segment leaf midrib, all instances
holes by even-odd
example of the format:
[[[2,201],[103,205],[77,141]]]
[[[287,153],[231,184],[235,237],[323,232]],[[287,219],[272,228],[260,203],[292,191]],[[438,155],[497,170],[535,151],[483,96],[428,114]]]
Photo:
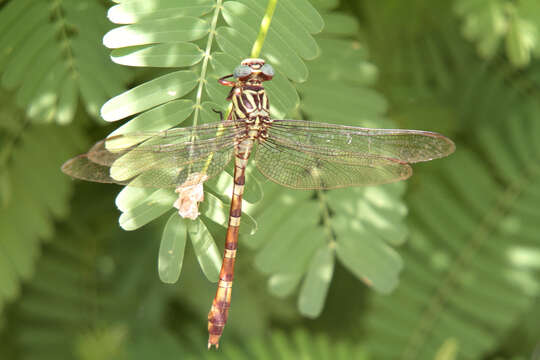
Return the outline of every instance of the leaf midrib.
[[[61,1],[56,1],[54,4],[55,7],[54,12],[57,17],[60,24],[61,44],[65,42],[66,46],[65,46],[67,58],[67,67],[73,79],[76,79],[80,76],[76,68],[76,62],[71,43],[71,40],[68,35],[66,30],[67,20],[61,10],[62,6]]]
[[[211,24],[206,47],[204,52],[204,56],[203,61],[201,68],[201,74],[199,79],[199,83],[196,95],[196,101],[194,106],[193,125],[194,127],[198,125],[198,121],[201,107],[202,103],[202,92],[206,77],[208,62],[211,57],[211,50],[213,43],[214,37],[216,33],[217,21],[219,17],[220,10],[223,10],[222,0],[217,0]]]

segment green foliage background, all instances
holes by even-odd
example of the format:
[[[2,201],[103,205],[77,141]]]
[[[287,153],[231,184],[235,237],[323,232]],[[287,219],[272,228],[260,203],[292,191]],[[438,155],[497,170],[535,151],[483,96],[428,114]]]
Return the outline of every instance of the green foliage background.
[[[212,108],[226,109],[226,90],[215,83],[218,77],[230,73],[239,60],[249,56],[268,2],[261,0],[76,0],[10,0],[0,2],[0,359],[132,359],[165,358],[200,359],[540,359],[540,3],[535,0],[385,0],[311,0],[279,1],[261,55],[275,67],[278,75],[268,86],[273,115],[357,126],[413,128],[441,132],[456,141],[458,151],[449,158],[413,167],[416,173],[407,183],[321,192],[290,191],[273,184],[252,169],[248,175],[243,226],[232,307],[219,352],[206,351],[206,315],[215,291],[231,184],[230,170],[208,184],[198,222],[180,220],[172,208],[174,194],[166,190],[123,188],[72,181],[58,170],[63,162],[113,131],[157,130],[216,121]],[[120,130],[103,122],[125,120]]]

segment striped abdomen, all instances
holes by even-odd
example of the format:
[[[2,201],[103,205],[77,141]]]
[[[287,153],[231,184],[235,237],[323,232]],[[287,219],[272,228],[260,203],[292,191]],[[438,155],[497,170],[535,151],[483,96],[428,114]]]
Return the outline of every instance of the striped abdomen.
[[[240,222],[242,197],[244,189],[245,179],[245,170],[247,163],[253,144],[253,140],[248,138],[243,140],[237,147],[235,156],[234,185],[230,209],[229,222],[226,236],[225,245],[224,256],[220,273],[219,278],[217,291],[208,316],[208,328],[209,334],[208,349],[213,345],[218,347],[220,338],[226,323],[230,306],[236,254],[238,243],[238,237]]]

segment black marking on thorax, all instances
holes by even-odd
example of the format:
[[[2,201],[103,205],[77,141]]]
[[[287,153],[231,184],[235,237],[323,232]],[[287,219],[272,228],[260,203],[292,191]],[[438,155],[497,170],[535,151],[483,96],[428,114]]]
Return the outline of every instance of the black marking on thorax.
[[[269,117],[269,104],[265,89],[261,86],[251,86],[245,85],[235,89],[232,99],[235,109],[235,113],[239,119],[245,119],[257,117]]]
[[[267,138],[267,129],[271,122],[269,110],[269,103],[264,86],[257,84],[243,84],[234,88],[232,97],[233,109],[231,114],[233,119],[242,122],[246,127],[248,138],[263,140]]]

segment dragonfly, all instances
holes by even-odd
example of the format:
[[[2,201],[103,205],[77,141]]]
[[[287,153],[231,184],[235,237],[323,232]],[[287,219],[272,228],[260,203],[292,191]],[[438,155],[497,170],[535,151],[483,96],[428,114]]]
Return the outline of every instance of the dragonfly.
[[[172,188],[200,185],[205,181],[219,175],[234,158],[233,188],[222,263],[216,293],[208,315],[209,347],[218,347],[229,313],[245,182],[246,165],[253,152],[256,167],[266,178],[285,187],[307,190],[326,190],[352,186],[380,185],[407,179],[412,175],[411,163],[427,161],[447,156],[455,151],[455,144],[448,138],[435,132],[399,129],[375,129],[299,120],[273,119],[270,115],[270,104],[263,83],[272,79],[275,73],[273,67],[262,59],[246,58],[230,74],[219,79],[220,84],[231,88],[227,98],[233,105],[225,120],[221,114],[221,121],[189,127],[174,128],[157,132],[140,132],[112,136],[95,144],[89,151],[66,162],[62,168],[63,172],[75,178],[91,181],[143,187]]]

